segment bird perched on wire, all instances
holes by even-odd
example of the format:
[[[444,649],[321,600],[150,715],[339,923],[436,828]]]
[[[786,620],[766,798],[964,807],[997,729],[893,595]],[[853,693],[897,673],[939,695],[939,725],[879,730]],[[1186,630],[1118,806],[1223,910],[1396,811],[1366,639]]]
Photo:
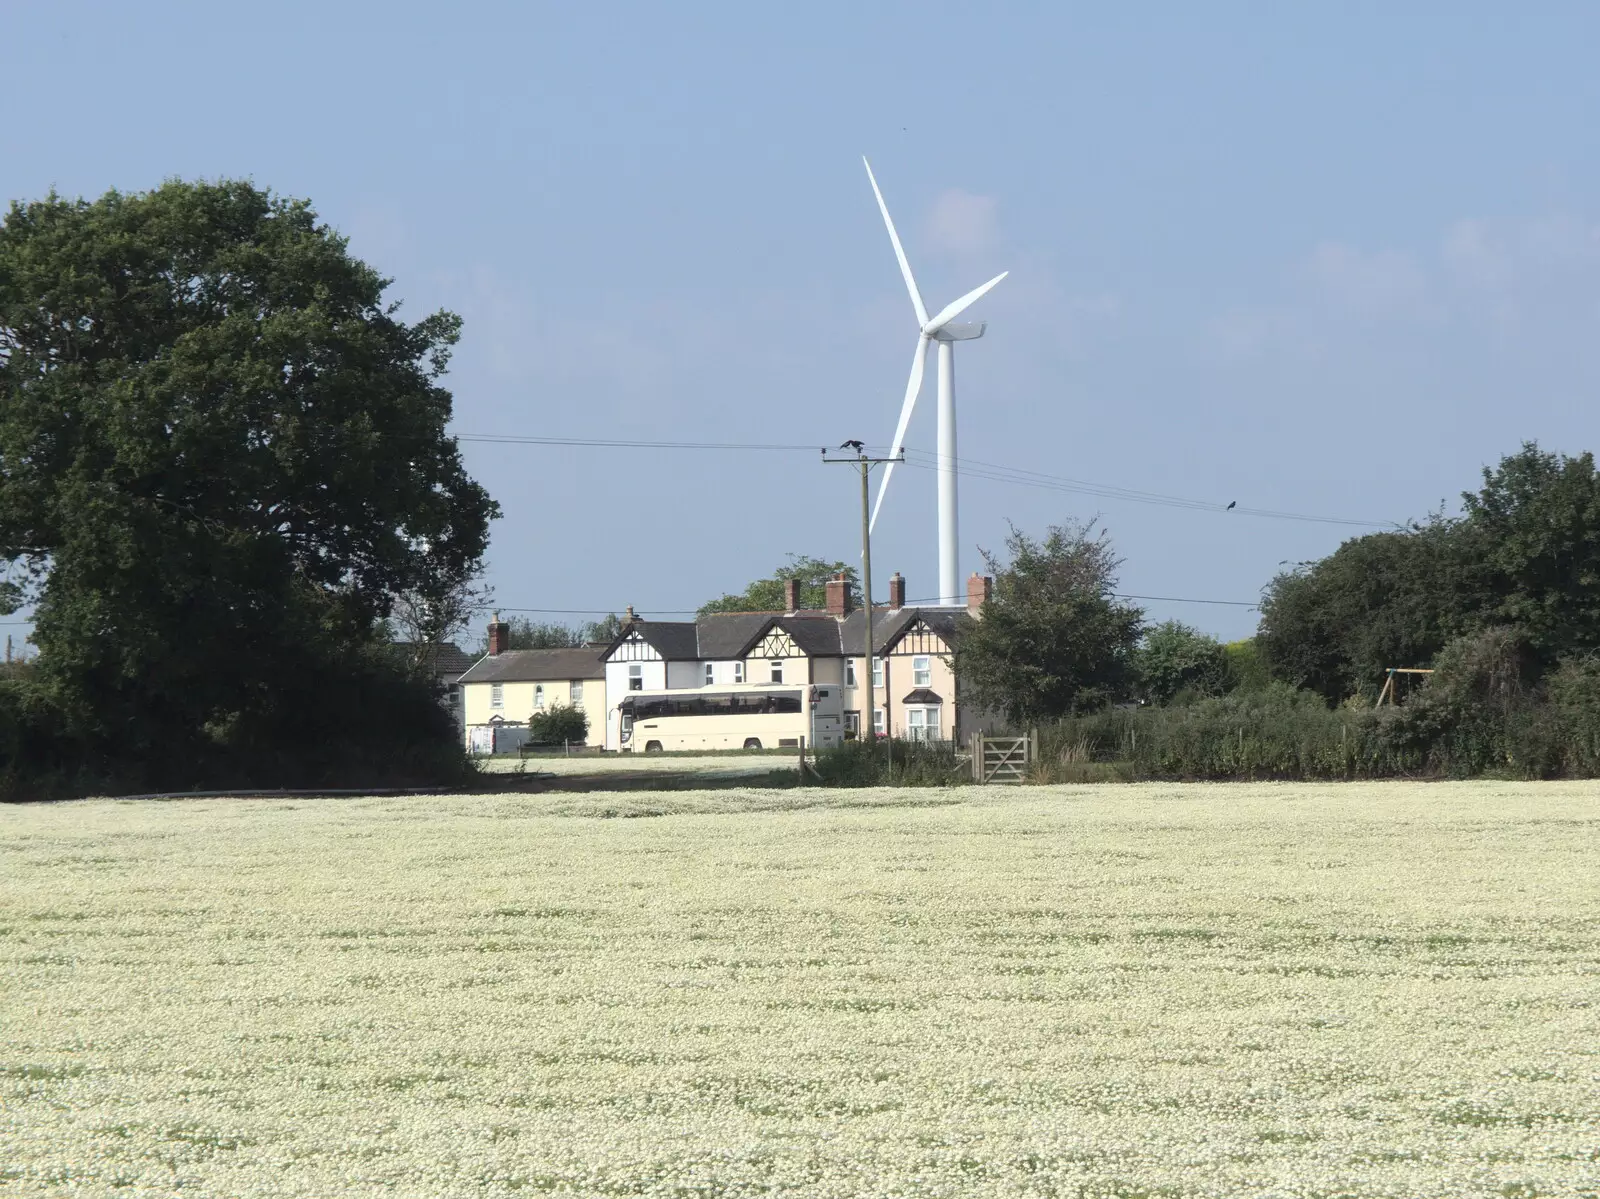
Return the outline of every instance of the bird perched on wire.
[[[839,448],[844,449],[850,449],[858,453],[862,451],[864,444],[862,441],[852,439],[842,443]]]
[[[1236,507],[1237,501],[1232,501],[1227,505],[1225,510],[1231,510]]]

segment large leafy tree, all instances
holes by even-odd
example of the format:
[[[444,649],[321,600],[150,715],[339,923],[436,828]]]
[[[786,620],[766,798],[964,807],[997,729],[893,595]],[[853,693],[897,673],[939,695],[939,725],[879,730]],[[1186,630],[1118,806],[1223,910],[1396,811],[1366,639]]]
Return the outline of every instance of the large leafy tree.
[[[1357,694],[1375,695],[1388,667],[1425,666],[1449,639],[1472,626],[1475,603],[1471,561],[1464,557],[1459,522],[1438,517],[1410,531],[1376,533],[1347,541],[1332,555],[1281,574],[1265,588],[1257,640],[1275,678],[1317,692],[1332,703]]]
[[[281,199],[247,182],[173,183],[147,193],[13,204],[0,228],[0,551],[23,584],[12,600],[35,599],[40,671],[69,724],[115,738],[123,751],[165,758],[207,745],[314,736],[306,713],[323,713],[337,681],[363,673],[353,662],[399,596],[442,597],[473,579],[497,506],[466,473],[447,427],[452,397],[438,382],[460,328],[457,316],[440,311],[408,325],[382,296],[388,281],[355,257],[304,201]]]
[[[753,581],[742,593],[724,595],[703,605],[698,611],[701,615],[719,612],[762,612],[783,611],[785,602],[785,584],[792,579],[800,582],[800,604],[802,608],[821,609],[826,605],[826,582],[842,572],[845,576],[852,605],[860,603],[859,577],[855,568],[839,561],[831,562],[808,556],[790,554],[788,563],[779,567],[772,576]]]
[[[1450,640],[1491,628],[1516,628],[1526,639],[1535,671],[1549,668],[1564,654],[1600,649],[1600,477],[1591,454],[1569,457],[1526,445],[1483,473],[1483,487],[1463,495],[1463,515],[1454,519],[1437,515],[1408,531],[1373,534],[1348,541],[1329,557],[1278,576],[1266,589],[1258,640],[1276,678],[1317,691],[1330,701],[1377,690],[1387,666],[1427,666]]]
[[[1097,533],[1091,523],[1049,528],[1043,540],[1034,540],[1013,527],[1006,543],[1008,561],[984,551],[985,560],[996,581],[981,616],[956,639],[955,668],[965,697],[981,707],[1004,713],[1015,725],[1089,711],[1126,696],[1134,682],[1134,655],[1142,630],[1143,611],[1114,597],[1119,562],[1104,531]]]
[[[1540,450],[1535,443],[1525,443],[1518,452],[1483,472],[1483,485],[1477,493],[1464,493],[1463,549],[1475,565],[1473,602],[1484,623],[1515,626],[1524,632],[1533,651],[1548,664],[1562,653],[1600,649],[1600,475],[1591,452],[1572,457]]]
[[[1134,656],[1140,694],[1151,702],[1165,704],[1183,693],[1198,697],[1217,695],[1228,689],[1230,680],[1226,650],[1221,642],[1180,621],[1172,620],[1155,625],[1146,630]]]

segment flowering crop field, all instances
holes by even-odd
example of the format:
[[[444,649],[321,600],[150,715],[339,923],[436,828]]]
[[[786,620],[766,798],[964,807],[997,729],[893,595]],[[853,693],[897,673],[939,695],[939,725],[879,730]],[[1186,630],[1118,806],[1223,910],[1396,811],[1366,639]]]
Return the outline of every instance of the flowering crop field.
[[[346,800],[103,802],[0,808],[0,1194],[162,1195],[1163,1196],[1600,1196],[1600,805],[1594,785],[1474,783],[653,793]]]

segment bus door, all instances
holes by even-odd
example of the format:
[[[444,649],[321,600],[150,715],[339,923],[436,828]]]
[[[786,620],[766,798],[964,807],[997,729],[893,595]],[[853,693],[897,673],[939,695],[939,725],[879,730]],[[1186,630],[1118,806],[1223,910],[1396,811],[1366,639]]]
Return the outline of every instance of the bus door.
[[[842,743],[844,727],[842,708],[842,689],[835,684],[811,686],[809,694],[810,728],[809,736],[810,742],[815,748],[828,748]]]

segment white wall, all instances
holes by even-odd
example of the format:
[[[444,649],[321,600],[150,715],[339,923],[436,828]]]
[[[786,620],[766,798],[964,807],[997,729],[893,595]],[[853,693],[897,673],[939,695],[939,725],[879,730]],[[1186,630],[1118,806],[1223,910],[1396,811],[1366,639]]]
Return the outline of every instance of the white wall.
[[[665,686],[672,689],[695,688],[703,686],[703,665],[698,661],[674,662],[666,663]],[[651,685],[647,681],[646,688]]]
[[[633,663],[610,661],[606,663],[606,689],[607,711],[605,719],[606,738],[605,747],[609,750],[615,751],[620,749],[620,719],[615,707],[629,692],[629,666],[636,665],[642,667],[643,690],[661,690],[666,688],[666,663],[657,660]]]

